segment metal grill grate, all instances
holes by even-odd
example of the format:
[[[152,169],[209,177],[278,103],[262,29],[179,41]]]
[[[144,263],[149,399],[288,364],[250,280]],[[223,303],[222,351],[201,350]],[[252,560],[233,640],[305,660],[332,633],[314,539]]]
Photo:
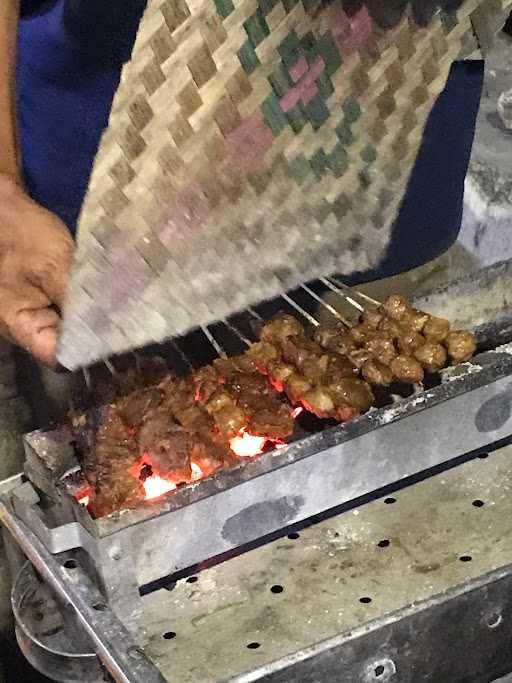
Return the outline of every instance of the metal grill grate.
[[[107,369],[113,374],[131,364],[137,365],[140,354],[159,354],[167,360],[170,369],[180,375],[212,362],[216,357],[227,357],[242,353],[258,339],[258,330],[262,323],[279,313],[289,313],[299,318],[308,330],[312,330],[322,322],[339,320],[348,325],[354,324],[358,314],[364,310],[364,304],[374,306],[380,303],[348,288],[334,278],[323,278],[313,283],[306,284],[286,294],[211,325],[198,328],[185,336],[174,339],[160,345],[154,345],[132,353],[105,362]]]

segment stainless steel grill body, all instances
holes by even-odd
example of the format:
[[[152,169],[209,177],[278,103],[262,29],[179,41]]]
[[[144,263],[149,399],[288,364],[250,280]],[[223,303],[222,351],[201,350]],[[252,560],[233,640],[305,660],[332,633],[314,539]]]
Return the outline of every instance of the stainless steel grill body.
[[[501,311],[494,310],[496,295],[485,304],[485,311],[474,307],[482,344],[495,347],[467,364],[444,371],[441,383],[344,425],[307,435],[282,449],[211,478],[183,487],[160,501],[101,520],[93,520],[71,495],[80,482],[73,453],[62,432],[35,433],[26,437],[26,482],[15,485],[2,498],[3,518],[12,533],[19,527],[37,539],[43,558],[76,556],[84,578],[103,593],[105,604],[140,644],[153,636],[144,617],[146,599],[140,595],[179,572],[185,575],[229,554],[245,550],[249,544],[328,512],[334,514],[355,505],[364,497],[375,497],[382,488],[401,485],[436,468],[450,466],[475,453],[495,447],[512,435],[512,347],[507,343],[512,337],[506,297],[512,292],[512,270],[507,264],[479,275],[490,291],[502,286]],[[326,678],[315,678],[315,669],[302,669],[304,678],[287,677],[276,668],[228,680],[336,680],[330,672]],[[471,300],[470,288],[479,284],[468,283],[451,287],[452,297],[460,293],[459,311],[465,316],[464,296]],[[431,297],[423,305],[436,313],[450,289]],[[64,590],[73,575],[68,572],[59,577]],[[303,653],[301,661],[317,659]],[[487,582],[480,583],[477,592],[485,589]],[[347,642],[345,636],[332,647]],[[460,317],[461,325],[473,322]]]

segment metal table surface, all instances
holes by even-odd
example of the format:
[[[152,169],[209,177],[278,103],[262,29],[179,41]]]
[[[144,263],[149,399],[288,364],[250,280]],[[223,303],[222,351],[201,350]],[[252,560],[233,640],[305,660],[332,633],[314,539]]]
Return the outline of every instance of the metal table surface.
[[[512,447],[506,447],[483,458],[478,458],[322,522],[177,582],[171,590],[161,589],[144,597],[145,622],[150,634],[149,654],[168,680],[189,683],[261,680],[248,672],[263,668],[267,674],[274,669],[272,663],[295,652],[299,658],[323,641],[342,633],[353,634],[368,632],[402,610],[417,611],[435,596],[463,594],[470,582],[512,563]],[[512,636],[512,624],[508,615],[497,613],[491,596],[483,605],[479,618],[482,629]],[[389,659],[380,651],[367,664],[369,674],[352,675],[340,668],[340,681],[390,680]],[[418,678],[399,677],[395,680],[426,680],[418,674]],[[320,677],[306,680],[332,680]]]

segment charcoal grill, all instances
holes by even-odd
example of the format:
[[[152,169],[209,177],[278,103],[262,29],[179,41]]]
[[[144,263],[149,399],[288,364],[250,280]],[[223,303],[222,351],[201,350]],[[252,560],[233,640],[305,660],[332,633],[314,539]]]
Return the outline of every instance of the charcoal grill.
[[[0,513],[15,579],[13,599],[19,641],[27,657],[43,672],[59,680],[101,681],[106,669],[115,681],[427,681],[485,680],[490,671],[512,669],[512,657],[498,647],[510,639],[512,564],[511,519],[484,518],[489,506],[476,491],[469,512],[482,511],[479,521],[459,521],[457,534],[442,521],[448,509],[453,528],[466,489],[476,488],[484,460],[476,457],[502,447],[512,434],[512,264],[502,263],[416,301],[417,306],[477,330],[481,352],[470,362],[444,371],[421,391],[405,397],[387,397],[388,404],[344,425],[304,425],[294,442],[218,475],[184,486],[153,503],[94,521],[76,498],[84,482],[69,437],[63,429],[27,434],[25,472],[1,484]],[[323,302],[326,288],[335,298],[337,287],[327,281],[304,287],[279,300],[173,343],[164,351],[178,372],[210,361],[214,353],[236,353],[252,338],[253,321],[290,307],[314,326],[319,315],[348,314],[342,297]],[[485,460],[489,488],[497,471],[501,480],[495,484],[505,513],[511,508],[505,491],[512,478],[507,449]],[[396,498],[389,491],[407,486],[399,495],[404,502],[395,520],[410,541],[377,534]],[[440,545],[427,562],[409,548],[416,535],[435,536]],[[444,644],[447,637],[475,651],[469,658],[451,657]],[[406,591],[406,576],[412,565],[422,579],[416,591]],[[418,517],[415,500],[433,512]],[[286,618],[279,615],[276,604],[284,597]],[[463,636],[455,634],[455,623],[465,627]],[[428,659],[442,650],[443,656],[434,664]],[[475,543],[479,545],[479,562],[473,561]],[[372,597],[377,588],[387,599]]]

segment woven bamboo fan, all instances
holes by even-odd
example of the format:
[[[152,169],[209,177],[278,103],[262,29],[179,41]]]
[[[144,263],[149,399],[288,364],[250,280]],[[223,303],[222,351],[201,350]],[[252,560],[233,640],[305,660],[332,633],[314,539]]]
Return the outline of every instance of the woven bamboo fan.
[[[400,0],[336,1],[302,0],[149,0],[130,63],[126,66],[97,158],[79,225],[77,257],[64,318],[59,355],[60,362],[71,370],[104,357],[182,333],[199,324],[208,324],[323,274],[352,272],[376,265],[385,253],[394,216],[418,150],[427,116],[445,84],[452,61],[478,49],[474,26],[485,33],[491,17],[502,15],[512,0],[448,0],[442,3]]]

